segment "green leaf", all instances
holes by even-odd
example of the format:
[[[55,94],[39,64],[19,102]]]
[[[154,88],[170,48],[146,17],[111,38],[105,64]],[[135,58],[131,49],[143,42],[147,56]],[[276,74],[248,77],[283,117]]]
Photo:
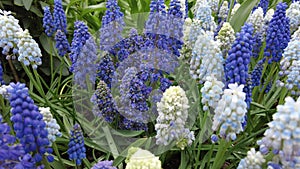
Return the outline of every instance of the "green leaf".
[[[245,20],[246,21],[254,6],[257,4],[258,0],[248,0],[241,4],[241,5],[235,14],[233,15],[231,20],[230,21],[231,26],[232,26],[235,31],[235,32],[239,32],[239,31],[244,24]]]
[[[32,4],[33,0],[22,0],[25,8],[27,10],[29,10]]]
[[[51,55],[52,54],[52,50],[50,49],[54,49],[54,46],[52,42],[51,44],[48,42],[51,42],[50,38],[45,34],[43,32],[39,38],[40,41],[43,47],[46,51],[47,53]]]
[[[14,0],[14,4],[18,6],[23,6],[23,1],[21,0]]]
[[[43,13],[35,6],[31,6],[30,9],[30,11],[34,13],[39,17],[43,17]]]
[[[81,15],[82,15],[82,16],[95,11],[104,11],[106,10],[105,3],[106,2],[102,2],[102,3],[95,5],[91,5],[83,9],[83,11]]]
[[[116,135],[124,137],[135,137],[143,133],[145,131],[131,131],[122,130],[118,131],[114,131],[112,132],[115,136]]]

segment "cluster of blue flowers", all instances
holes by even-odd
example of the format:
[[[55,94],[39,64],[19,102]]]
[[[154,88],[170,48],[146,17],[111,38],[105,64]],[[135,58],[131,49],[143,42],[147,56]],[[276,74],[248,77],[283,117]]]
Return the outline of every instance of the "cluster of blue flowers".
[[[49,147],[50,143],[48,139],[48,132],[46,128],[46,124],[43,120],[43,117],[38,108],[34,103],[34,102],[30,97],[28,92],[28,88],[25,87],[25,84],[19,83],[11,83],[9,88],[7,88],[7,92],[8,92],[12,115],[11,120],[13,123],[13,127],[16,134],[16,138],[18,138],[20,142],[24,149],[24,153],[29,153],[32,155],[33,159],[32,159],[34,163],[38,163],[42,161],[43,156],[46,154],[51,154],[53,149]],[[47,155],[48,161],[52,162],[55,159],[51,155]]]
[[[76,164],[77,165],[81,165],[82,161],[82,159],[86,158],[86,150],[84,144],[84,139],[83,134],[81,128],[79,124],[75,124],[73,127],[73,128],[70,133],[71,137],[68,146],[68,151],[67,151],[69,155],[69,159],[71,160],[75,160]]]
[[[269,62],[278,62],[281,60],[283,51],[287,46],[290,39],[289,19],[286,16],[286,10],[287,6],[286,3],[280,3],[276,6],[276,10],[269,24],[266,35],[266,47],[263,55],[270,58]]]
[[[44,7],[43,27],[44,27],[46,35],[50,37],[54,34],[55,34],[56,48],[57,49],[60,56],[64,56],[66,54],[70,52],[70,46],[66,36],[67,34],[67,22],[66,15],[63,8],[62,4],[62,0],[54,0],[54,6],[53,17],[49,6]]]
[[[113,161],[110,161],[106,160],[104,161],[100,161],[94,165],[91,169],[118,169],[112,165],[113,163]]]
[[[261,7],[263,9],[264,15],[267,13],[268,8],[269,4],[269,0],[260,0],[258,4],[253,10],[253,11],[257,9],[259,7]]]
[[[259,86],[260,84],[262,73],[262,72],[264,65],[266,59],[264,58],[260,60],[259,60],[255,67],[254,68],[251,73],[252,86],[255,87],[255,86]]]
[[[123,20],[123,14],[120,10],[120,8],[117,3],[117,0],[108,0],[106,4],[106,9],[107,9],[105,14],[102,18],[102,25],[100,31],[100,49],[102,50],[109,51],[115,45],[120,41],[123,39],[122,34],[123,28],[125,24]]]

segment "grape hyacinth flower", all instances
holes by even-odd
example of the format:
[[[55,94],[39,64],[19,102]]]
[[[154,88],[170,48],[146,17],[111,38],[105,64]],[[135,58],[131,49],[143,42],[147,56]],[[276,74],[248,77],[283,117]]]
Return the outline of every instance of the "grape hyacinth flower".
[[[48,159],[51,163],[54,159],[51,155],[46,154],[51,154],[52,150],[49,146],[50,143],[48,139],[48,133],[45,122],[43,120],[43,115],[39,112],[38,108],[34,103],[34,101],[30,98],[28,89],[25,84],[19,83],[10,83],[10,86],[7,90],[11,107],[11,111],[12,115],[11,120],[13,123],[13,127],[17,137],[24,148],[25,153],[32,153],[33,158],[35,163],[42,161],[43,156],[46,155]]]
[[[224,85],[222,81],[218,81],[215,77],[211,76],[207,76],[204,85],[201,89],[202,97],[201,101],[204,106],[203,105],[203,110],[206,111],[210,108],[214,109],[216,108],[218,103],[221,98],[222,93],[223,95],[223,90]]]
[[[128,151],[128,155],[125,161],[127,164],[125,169],[139,169],[143,168],[152,169],[162,169],[161,164],[161,160],[160,162],[159,157],[154,156],[152,153],[147,150],[145,150],[135,147],[131,147]]]
[[[6,59],[10,59],[10,57],[8,54],[12,48],[16,47],[17,43],[18,45],[19,38],[18,33],[23,31],[19,24],[19,21],[12,16],[10,12],[0,10],[0,28],[1,26],[0,33],[0,46],[2,49],[2,54],[7,55]],[[14,56],[12,56],[12,59],[14,59]]]
[[[298,160],[300,156],[299,151],[300,125],[299,127],[300,113],[300,97],[295,101],[290,97],[286,97],[284,105],[277,105],[277,112],[273,116],[273,120],[268,124],[269,128],[265,132],[263,138],[256,143],[260,146],[260,152],[263,154],[267,154],[271,150],[274,155],[278,157],[280,162],[284,168],[299,168],[300,164],[299,160]]]
[[[189,42],[191,47],[194,47],[199,35],[205,31],[213,31],[216,29],[216,25],[213,19],[211,9],[209,5],[206,1],[204,1],[200,3],[198,8],[194,19],[190,29]]]
[[[250,58],[252,55],[253,38],[252,37],[253,32],[253,28],[251,24],[246,23],[242,28],[241,32],[237,34],[236,39],[234,43],[228,53],[228,57],[226,58],[225,65],[225,74],[226,82],[225,86],[227,87],[229,83],[236,83],[239,85],[244,84],[242,85],[246,85],[243,89],[247,96],[246,97],[246,101],[248,105],[250,105],[251,99],[251,95],[252,91],[250,85],[248,88],[247,84],[247,80],[249,77],[248,73],[248,69],[250,61]]]
[[[241,160],[237,168],[238,169],[262,169],[262,165],[264,164],[266,160],[265,160],[263,155],[258,151],[257,153],[254,148],[251,148],[251,150],[247,152],[247,156]]]
[[[114,75],[115,71],[115,67],[113,62],[111,58],[111,55],[107,54],[109,55],[106,55],[102,58],[101,59],[97,69],[97,77],[101,78],[99,79],[105,82],[109,88],[111,88],[112,82]]]
[[[177,86],[171,86],[164,92],[160,102],[157,103],[157,109],[159,114],[157,118],[157,122],[155,125],[155,129],[157,132],[156,139],[156,144],[161,145],[170,145],[171,142],[175,141],[177,147],[183,150],[186,146],[190,145],[194,139],[194,133],[187,128],[185,128],[185,124],[187,120],[188,116],[188,110],[189,106],[188,104],[188,100],[184,91],[181,87]]]
[[[35,69],[42,64],[41,56],[42,57],[41,51],[38,45],[35,40],[31,37],[28,31],[29,30],[26,30],[22,32],[19,32],[19,38],[20,38],[17,45],[19,53],[18,60],[19,61],[23,63],[24,65],[29,66],[31,63],[32,68]]]
[[[291,41],[298,40],[300,40],[300,25],[299,28],[296,30],[298,31],[296,31],[292,34],[292,38]]]
[[[4,85],[5,83],[3,77],[3,71],[2,64],[0,61],[0,86]],[[1,95],[1,91],[0,93]]]
[[[228,1],[223,1],[223,2],[220,8],[217,17],[218,15],[218,23],[219,25],[222,21],[226,21],[226,19],[228,15],[229,9],[229,5]]]
[[[75,124],[70,132],[71,137],[68,146],[68,151],[67,151],[69,155],[69,159],[71,160],[75,160],[76,164],[77,165],[81,165],[82,159],[86,158],[86,150],[84,144],[84,139],[83,134],[81,128],[79,124]]]
[[[241,5],[239,3],[235,3],[232,9],[230,16],[230,21],[232,17],[232,15],[233,17]]]
[[[281,59],[283,51],[287,46],[289,41],[290,41],[290,35],[289,20],[286,16],[286,11],[285,11],[287,7],[286,3],[279,3],[276,8],[276,10],[270,22],[269,26],[267,30],[266,39],[266,47],[264,53],[264,55],[270,58],[269,63],[274,62],[279,62]]]
[[[193,55],[190,62],[190,73],[191,77],[200,81],[200,83],[204,83],[204,79],[208,76],[214,76],[217,80],[222,81],[224,70],[223,64],[224,60],[223,58],[219,47],[221,45],[216,41],[214,41],[213,36],[213,32],[209,32],[207,31],[198,36],[198,40],[196,41],[195,46],[193,50]]]
[[[225,138],[227,141],[231,140],[235,140],[237,136],[236,135],[243,131],[242,123],[244,123],[247,110],[247,105],[245,101],[246,97],[246,95],[243,91],[244,85],[239,85],[236,83],[234,84],[230,84],[228,85],[229,89],[224,89],[224,93],[215,110],[215,114],[213,118],[213,125],[212,127],[213,131],[218,131],[218,132],[221,137],[221,138]]]
[[[290,30],[291,34],[297,30],[300,25],[300,3],[299,1],[297,2],[293,2],[286,11],[286,15],[289,19],[290,26]]]
[[[64,32],[64,34],[67,34],[67,24],[66,17],[62,4],[62,0],[54,0],[54,2],[53,21],[55,28],[54,32],[55,31],[60,30]]]
[[[111,123],[112,123],[118,114],[119,114],[114,101],[111,93],[105,82],[100,80],[97,86],[97,88],[94,94],[91,99],[91,101],[93,104],[99,108],[96,108],[97,112],[96,112],[95,116],[102,117],[106,122]]]
[[[253,87],[261,85],[260,84],[261,77],[262,75],[262,71],[264,66],[265,60],[265,58],[262,59],[258,61],[258,62],[251,73],[251,77],[252,85]]]
[[[63,56],[70,52],[71,48],[70,50],[70,46],[66,36],[61,30],[57,30],[55,37],[56,45],[56,49],[58,50],[58,54],[61,56]]]
[[[234,31],[232,27],[229,22],[224,22],[221,28],[218,33],[218,36],[216,38],[220,43],[220,49],[222,52],[222,54],[224,59],[227,58],[228,52],[231,47],[231,46],[235,40]]]
[[[88,28],[85,24],[85,23],[81,21],[77,21],[74,23],[75,31],[74,29],[73,39],[71,45],[71,52],[70,57],[72,64],[69,71],[74,72],[74,64],[75,66],[79,55],[80,54],[83,47],[88,39],[90,39],[91,36],[89,32],[88,33]]]
[[[51,7],[47,6],[42,10],[44,10],[43,25],[43,26],[45,30],[46,35],[50,37],[53,35],[54,31],[55,31],[53,18],[51,13],[50,8]]]
[[[117,168],[113,166],[113,161],[110,161],[106,160],[104,161],[100,161],[94,165],[91,169],[117,169]]]
[[[74,84],[78,85],[83,88],[87,88],[87,84],[86,80],[88,76],[88,79],[89,77],[90,83],[95,84],[96,78],[97,64],[96,66],[97,54],[97,47],[95,42],[92,36],[85,42],[86,43],[82,47],[80,52],[75,63],[72,65],[74,74]]]
[[[123,39],[122,34],[123,28],[125,24],[123,20],[123,14],[120,9],[120,8],[117,3],[117,0],[108,0],[106,4],[106,10],[105,14],[102,19],[102,25],[100,29],[100,49],[106,51],[108,51],[116,44]]]
[[[43,120],[44,120],[46,124],[46,128],[48,132],[48,138],[50,142],[50,146],[55,142],[56,138],[57,137],[61,137],[62,135],[62,133],[58,130],[60,130],[60,126],[57,123],[56,119],[54,119],[50,111],[50,108],[48,107],[39,107],[39,110],[40,112],[43,116]]]

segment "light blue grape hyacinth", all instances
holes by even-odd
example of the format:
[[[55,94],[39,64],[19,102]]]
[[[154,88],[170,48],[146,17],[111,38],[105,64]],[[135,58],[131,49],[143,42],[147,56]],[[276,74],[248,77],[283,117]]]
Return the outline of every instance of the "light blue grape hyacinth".
[[[23,31],[19,24],[19,21],[12,16],[10,11],[2,11],[0,8],[0,46],[2,49],[2,54],[7,55],[6,59],[10,59],[11,57],[12,56],[8,55],[11,49],[13,49],[17,44],[19,39],[18,38],[18,32],[22,32]],[[13,54],[12,59],[15,59],[14,56]]]
[[[300,25],[300,1],[296,1],[298,2],[293,2],[289,7],[286,12],[286,16],[289,18],[290,26],[290,32],[292,33],[296,31]]]
[[[191,145],[194,139],[194,133],[187,128],[185,128],[186,122],[188,118],[188,110],[189,106],[187,97],[184,90],[178,86],[171,86],[164,92],[160,102],[157,103],[157,107],[158,113],[157,122],[155,125],[155,129],[157,132],[156,139],[156,144],[161,145],[166,145],[164,146],[170,145],[174,140],[177,147],[183,150],[186,146]]]
[[[194,19],[190,29],[189,42],[191,47],[193,47],[198,38],[199,34],[200,36],[202,32],[203,34],[203,30],[206,31],[213,31],[216,29],[216,25],[214,21],[212,16],[212,12],[209,5],[206,1],[204,1],[200,3],[198,8]]]
[[[219,47],[220,45],[218,41],[214,41],[213,36],[213,32],[209,31],[204,32],[203,30],[201,34],[201,35],[198,36],[198,39],[193,50],[192,57],[190,61],[190,75],[191,75],[193,79],[197,79],[200,83],[204,83],[204,79],[208,76],[214,76],[218,80],[222,80],[224,72],[224,69],[223,64],[224,60],[221,52]]]
[[[201,89],[202,97],[201,101],[204,106],[203,105],[203,110],[206,111],[210,108],[214,109],[217,107],[219,100],[220,100],[223,93],[223,87],[225,86],[223,82],[222,81],[218,81],[214,76],[209,76],[207,77],[203,87]]]
[[[213,131],[217,131],[221,137],[222,138],[226,139],[227,141],[231,140],[235,140],[237,137],[236,135],[243,131],[242,123],[244,122],[246,113],[247,111],[247,105],[245,101],[246,97],[246,93],[243,92],[244,85],[239,85],[236,83],[232,84],[227,85],[229,88],[224,90],[224,93],[215,110],[215,114],[213,118],[213,125],[212,127]]]
[[[300,118],[300,98],[299,96],[296,102],[292,97],[285,97],[285,104],[277,106],[277,112],[273,116],[273,120],[268,124],[269,128],[265,131],[263,139],[257,141],[257,143],[260,147],[260,152],[263,154],[268,154],[270,149],[275,156],[275,157],[279,158],[279,161],[284,168],[288,168],[293,169],[300,168],[300,122],[299,124]]]
[[[38,69],[36,68],[42,64],[41,56],[42,57],[41,51],[36,41],[30,35],[27,29],[26,30],[18,33],[18,36],[19,40],[17,45],[18,49],[19,56],[18,57],[18,61],[22,62],[23,64],[27,66],[31,65],[33,69]]]
[[[48,138],[50,142],[50,145],[55,142],[56,138],[57,137],[61,137],[62,135],[63,134],[59,131],[60,129],[60,127],[57,122],[55,118],[54,119],[51,113],[49,107],[39,107],[39,110],[42,115],[43,115],[43,119],[46,124],[46,128],[48,132]]]
[[[237,168],[238,169],[262,169],[262,166],[265,162],[266,161],[264,157],[261,153],[260,151],[256,152],[254,148],[250,148],[252,149],[247,152],[247,156],[241,160]]]

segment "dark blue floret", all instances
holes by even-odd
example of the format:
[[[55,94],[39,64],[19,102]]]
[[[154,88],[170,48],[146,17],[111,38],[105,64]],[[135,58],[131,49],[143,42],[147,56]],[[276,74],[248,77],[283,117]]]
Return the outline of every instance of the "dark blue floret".
[[[269,26],[267,30],[266,41],[266,47],[264,51],[265,56],[270,58],[269,63],[274,62],[278,62],[281,60],[283,51],[287,46],[290,39],[289,19],[286,16],[286,9],[287,7],[286,3],[279,3],[276,8],[276,10],[269,24]]]
[[[56,49],[58,50],[58,54],[61,56],[63,56],[70,52],[71,48],[70,50],[70,46],[66,36],[65,33],[60,30],[57,30],[55,37],[56,45]]]
[[[113,62],[111,58],[111,55],[105,55],[101,60],[98,66],[97,75],[100,79],[101,80],[105,82],[110,89],[111,87],[112,79],[115,71],[115,67]]]
[[[86,150],[84,144],[84,139],[82,131],[80,126],[78,125],[80,124],[75,124],[73,127],[73,128],[70,133],[71,137],[68,146],[68,151],[67,151],[69,155],[69,159],[71,160],[75,160],[76,164],[77,165],[81,165],[82,159],[86,158]]]
[[[45,6],[47,7],[44,7],[44,13],[43,22],[43,26],[45,30],[46,35],[50,37],[52,36],[55,30],[54,31],[55,27],[54,29],[54,23],[53,19],[49,6]]]

